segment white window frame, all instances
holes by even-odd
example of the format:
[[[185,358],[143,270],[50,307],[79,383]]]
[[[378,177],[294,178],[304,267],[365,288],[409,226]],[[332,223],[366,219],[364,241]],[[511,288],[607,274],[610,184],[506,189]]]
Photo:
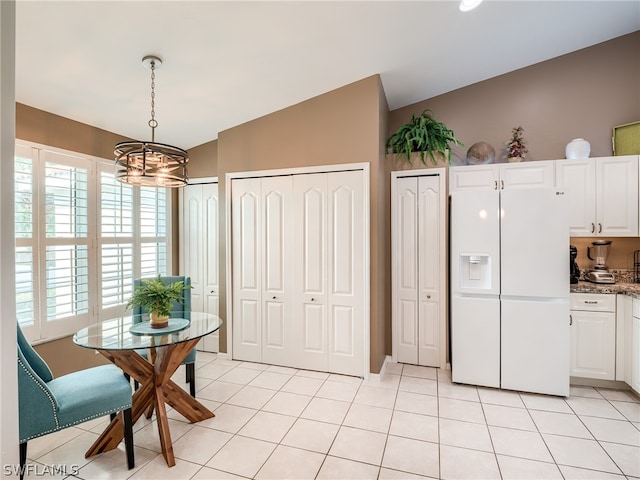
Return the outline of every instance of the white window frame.
[[[16,246],[31,246],[33,258],[34,319],[33,325],[23,326],[24,333],[32,343],[39,343],[70,335],[83,327],[99,321],[124,314],[128,295],[123,295],[122,303],[102,309],[102,246],[115,243],[130,243],[133,249],[132,258],[133,265],[132,280],[141,276],[141,246],[146,242],[166,243],[166,271],[157,273],[170,274],[172,267],[172,223],[171,218],[172,196],[169,189],[164,189],[166,193],[165,236],[141,237],[140,206],[140,187],[133,187],[133,235],[128,237],[102,237],[101,226],[101,194],[100,181],[102,172],[113,173],[113,161],[16,139],[16,156],[31,158],[33,167],[32,200],[33,239],[16,238]],[[88,172],[88,209],[87,238],[45,238],[43,215],[45,198],[44,183],[44,169],[47,161],[86,168]],[[84,244],[88,245],[88,312],[48,321],[46,314],[46,288],[44,272],[46,245],[58,245]]]

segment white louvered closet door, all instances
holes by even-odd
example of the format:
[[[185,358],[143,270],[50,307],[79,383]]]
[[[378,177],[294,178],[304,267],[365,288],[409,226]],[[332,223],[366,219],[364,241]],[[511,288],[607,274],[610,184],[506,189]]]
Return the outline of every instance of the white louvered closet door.
[[[439,366],[441,329],[440,306],[439,302],[441,283],[439,263],[440,248],[440,226],[442,211],[440,199],[440,178],[436,175],[428,176],[400,177],[396,179],[396,195],[392,222],[395,236],[394,255],[395,259],[393,320],[396,339],[397,358],[398,362],[428,366]]]

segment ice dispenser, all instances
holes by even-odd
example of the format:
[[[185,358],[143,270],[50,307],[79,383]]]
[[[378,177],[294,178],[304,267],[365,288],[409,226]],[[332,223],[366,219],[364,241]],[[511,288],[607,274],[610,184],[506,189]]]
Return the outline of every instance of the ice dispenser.
[[[491,255],[482,253],[466,253],[460,255],[460,270],[459,274],[460,282],[460,288],[465,289],[491,289]]]

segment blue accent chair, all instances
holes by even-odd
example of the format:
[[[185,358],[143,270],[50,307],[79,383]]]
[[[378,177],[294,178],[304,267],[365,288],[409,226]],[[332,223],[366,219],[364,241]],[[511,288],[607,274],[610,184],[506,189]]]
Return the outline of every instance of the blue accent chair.
[[[194,347],[181,364],[185,364],[186,380],[190,388],[190,395],[195,398],[196,394],[195,373],[196,349]],[[172,302],[172,312],[178,314],[182,314],[184,318],[189,319],[189,314],[192,310],[191,305],[191,289],[186,289],[183,293],[183,302]],[[191,281],[189,276],[166,276],[161,278],[162,282],[166,285],[182,281],[184,286],[191,286]],[[142,321],[142,314],[150,313],[138,306],[132,308],[134,322],[138,322]],[[134,289],[142,285],[142,280],[151,280],[154,278],[146,278],[144,279],[134,279]],[[140,350],[137,352],[145,358],[147,358],[147,350]]]
[[[17,329],[17,354],[19,409],[20,476],[22,480],[26,461],[28,441],[93,419],[108,415],[113,419],[119,411],[123,413],[124,436],[128,468],[132,469],[135,464],[133,446],[132,417],[132,393],[130,383],[123,377],[120,369],[113,365],[98,366],[54,378],[50,368],[29,343],[18,324]]]

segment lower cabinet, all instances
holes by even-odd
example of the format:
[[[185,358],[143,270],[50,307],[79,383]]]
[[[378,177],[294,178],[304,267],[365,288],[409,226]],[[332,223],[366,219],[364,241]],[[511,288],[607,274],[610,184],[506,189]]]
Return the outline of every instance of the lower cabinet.
[[[574,377],[608,380],[615,380],[616,354],[616,295],[606,294],[571,294],[571,350],[570,375]]]
[[[631,342],[631,366],[630,385],[633,390],[640,394],[640,299],[636,298],[633,301],[633,310],[631,334],[632,339]]]

